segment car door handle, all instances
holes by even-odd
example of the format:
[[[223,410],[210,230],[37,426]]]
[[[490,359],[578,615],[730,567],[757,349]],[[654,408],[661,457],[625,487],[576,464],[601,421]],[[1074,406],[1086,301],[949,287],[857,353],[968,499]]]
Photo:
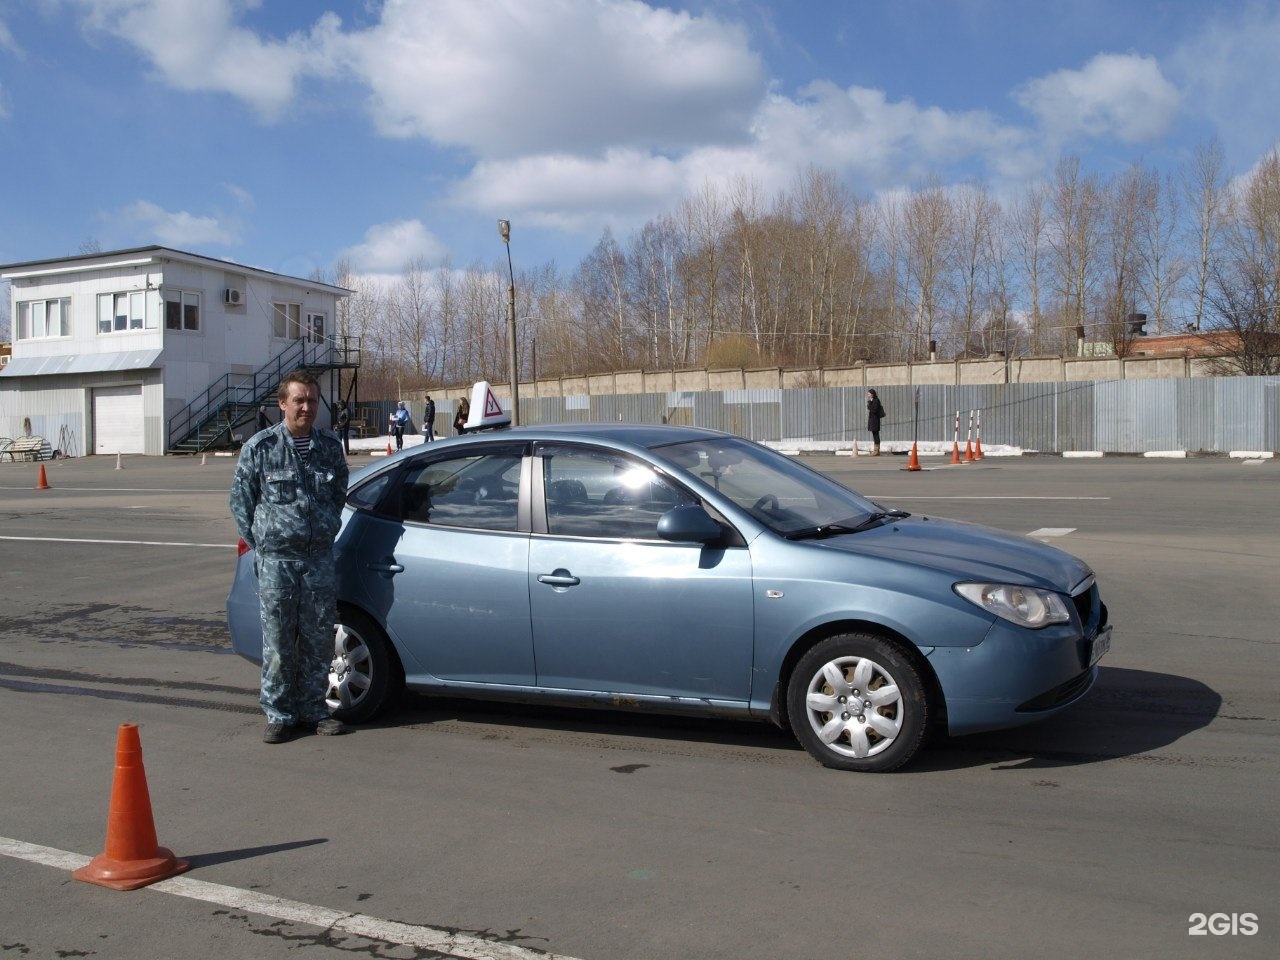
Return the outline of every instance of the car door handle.
[[[558,570],[551,574],[542,574],[537,577],[538,582],[556,587],[577,586],[581,581],[576,577],[563,570]]]
[[[383,561],[381,562],[372,562],[366,565],[368,570],[381,573],[399,573],[404,571],[404,566],[393,561]]]

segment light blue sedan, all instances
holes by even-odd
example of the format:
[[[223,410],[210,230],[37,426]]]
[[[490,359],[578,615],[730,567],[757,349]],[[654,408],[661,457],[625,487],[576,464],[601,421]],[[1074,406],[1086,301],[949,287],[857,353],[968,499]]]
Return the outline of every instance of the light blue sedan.
[[[890,510],[764,446],[717,431],[657,425],[570,424],[467,435],[415,448],[354,475],[336,548],[339,609],[329,702],[333,715],[350,722],[367,721],[392,702],[400,689],[462,697],[766,719],[790,730],[809,753],[827,767],[888,772],[913,759],[934,727],[958,734],[1009,727],[1051,716],[1089,693],[1112,633],[1093,573],[1085,563],[1055,547],[984,527]],[[261,632],[251,551],[243,544],[227,606],[233,648],[248,659],[261,661]]]

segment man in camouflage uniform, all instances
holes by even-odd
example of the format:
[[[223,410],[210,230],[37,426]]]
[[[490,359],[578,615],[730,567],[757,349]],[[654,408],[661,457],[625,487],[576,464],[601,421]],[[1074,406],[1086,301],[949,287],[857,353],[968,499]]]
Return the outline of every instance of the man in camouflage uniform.
[[[325,702],[330,666],[334,653],[334,625],[336,613],[333,543],[339,529],[349,473],[338,435],[313,426],[320,404],[318,382],[303,369],[286,376],[278,391],[281,422],[254,435],[242,448],[230,494],[230,508],[241,536],[255,550],[263,634],[263,658],[260,702],[267,718],[264,743],[284,743],[295,728],[330,735],[346,732],[342,722],[329,717]]]

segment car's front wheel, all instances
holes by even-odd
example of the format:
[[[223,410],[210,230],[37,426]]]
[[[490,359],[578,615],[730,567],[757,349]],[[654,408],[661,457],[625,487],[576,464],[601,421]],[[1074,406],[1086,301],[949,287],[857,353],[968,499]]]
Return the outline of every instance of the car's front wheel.
[[[403,671],[385,633],[367,617],[355,611],[340,609],[335,627],[335,651],[331,666],[326,703],[335,718],[349,722],[362,722],[373,718],[397,696],[403,685]]]
[[[878,636],[853,633],[835,636],[819,643],[800,658],[788,685],[788,710],[792,729],[800,744],[816,759],[827,767],[864,772],[889,772],[911,761],[924,743],[930,705],[918,670],[899,646]]]

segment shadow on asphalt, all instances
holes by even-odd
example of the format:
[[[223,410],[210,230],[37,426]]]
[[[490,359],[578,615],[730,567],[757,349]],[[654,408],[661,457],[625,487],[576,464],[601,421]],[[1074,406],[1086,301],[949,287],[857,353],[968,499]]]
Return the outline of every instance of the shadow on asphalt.
[[[1148,754],[1165,748],[1212,721],[1221,707],[1222,697],[1203,683],[1180,676],[1124,668],[1102,667],[1095,687],[1085,699],[1055,717],[1017,729],[952,738],[936,735],[904,773],[923,773],[984,767],[1022,770],[1083,765]],[[501,726],[546,733],[627,737],[632,740],[710,745],[799,754],[804,753],[789,733],[770,724],[744,721],[463,700],[406,694],[392,711],[366,728],[409,726],[451,720],[481,728]]]
[[[198,854],[183,854],[184,859],[188,860],[192,868],[208,867],[217,864],[264,856],[284,851],[302,848],[329,842],[328,838],[314,838],[314,839],[294,841],[290,842]]]

